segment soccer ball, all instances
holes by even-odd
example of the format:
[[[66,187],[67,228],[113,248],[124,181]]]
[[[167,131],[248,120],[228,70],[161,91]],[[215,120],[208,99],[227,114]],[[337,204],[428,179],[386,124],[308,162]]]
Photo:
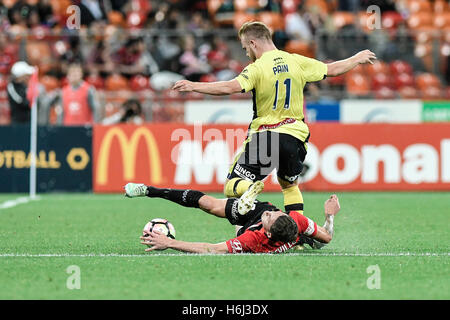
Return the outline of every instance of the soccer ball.
[[[144,236],[147,236],[149,232],[153,231],[157,231],[173,239],[175,239],[176,232],[174,227],[172,223],[171,224],[168,220],[161,218],[155,218],[150,221],[144,226],[143,233]]]

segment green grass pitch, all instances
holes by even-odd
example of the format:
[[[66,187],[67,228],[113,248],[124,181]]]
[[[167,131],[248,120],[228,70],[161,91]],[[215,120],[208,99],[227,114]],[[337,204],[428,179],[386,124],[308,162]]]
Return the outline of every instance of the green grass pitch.
[[[226,220],[210,216],[200,210],[184,208],[160,199],[127,199],[120,195],[70,194],[44,194],[37,200],[0,210],[0,299],[223,299],[227,300],[280,299],[292,300],[311,299],[450,299],[450,237],[449,233],[450,193],[348,193],[338,193],[342,208],[335,220],[335,237],[330,245],[320,250],[291,251],[281,255],[191,255],[169,250],[147,254],[138,238],[145,223],[154,217],[168,218],[175,226],[178,239],[190,241],[221,242],[233,236],[234,228]],[[323,225],[323,203],[329,194],[304,192],[305,215]],[[80,289],[67,289],[67,282],[71,274],[67,273],[67,267],[77,265],[80,271]],[[282,208],[282,194],[264,192],[259,199],[269,201]],[[379,289],[369,289],[367,284],[374,275],[369,266],[379,266]],[[0,194],[0,204],[24,195]]]

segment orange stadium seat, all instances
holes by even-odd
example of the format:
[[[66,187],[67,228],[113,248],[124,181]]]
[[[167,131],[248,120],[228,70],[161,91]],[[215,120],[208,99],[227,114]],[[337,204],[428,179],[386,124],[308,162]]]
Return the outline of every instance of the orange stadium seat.
[[[377,60],[372,64],[368,64],[366,67],[367,72],[369,75],[369,76],[373,77],[374,75],[379,73],[388,74],[390,71],[389,65],[385,62],[378,60]]]
[[[128,80],[124,77],[118,74],[112,74],[106,78],[105,85],[105,89],[111,91],[125,90],[129,89],[128,84]]]
[[[224,0],[207,0],[207,10],[210,16],[213,17],[215,16],[215,14],[219,8],[222,4]]]
[[[433,24],[434,18],[432,13],[430,12],[419,12],[411,15],[407,21],[408,27],[412,29],[415,29],[427,26],[432,26]]]
[[[390,63],[390,69],[391,71],[394,75],[403,73],[407,73],[412,75],[413,71],[413,70],[412,66],[408,63],[404,61],[398,60],[396,60]]]
[[[350,74],[346,76],[346,87],[349,94],[353,96],[365,96],[369,94],[370,92],[370,84],[368,78],[362,74],[356,73],[352,74]]]
[[[45,88],[46,92],[49,92],[54,90],[60,88],[60,82],[56,77],[48,75],[43,75],[45,76],[41,77],[40,82]]]
[[[255,12],[260,7],[259,4],[258,0],[234,0],[234,10],[237,12]]]
[[[409,0],[407,3],[407,5],[408,9],[411,14],[419,12],[430,12],[432,11],[432,7],[430,2],[425,0]]]
[[[434,26],[441,29],[444,28],[450,27],[450,12],[446,12],[442,13],[438,13],[434,15]]]
[[[313,58],[315,57],[315,51],[313,47],[307,42],[300,40],[289,40],[286,44],[284,50],[290,53],[294,53]]]
[[[436,0],[434,3],[434,8],[433,8],[435,13],[441,13],[448,12],[449,10],[449,6],[447,2],[448,1],[442,0]]]
[[[356,19],[354,14],[349,12],[342,12],[338,11],[333,14],[332,17],[333,24],[336,29],[340,29],[346,25],[354,24]]]
[[[415,38],[418,43],[429,43],[433,38],[437,36],[436,30],[437,31],[438,31],[436,27],[432,26],[423,26],[425,27],[421,27],[416,30]]]
[[[108,13],[108,19],[111,24],[116,26],[123,27],[125,26],[125,20],[123,15],[119,11],[115,11],[113,10]]]
[[[425,89],[429,87],[436,87],[440,88],[441,87],[441,83],[439,79],[436,75],[429,73],[423,73],[417,76],[416,77],[416,83],[418,88],[423,91]]]
[[[284,28],[284,21],[283,17],[280,13],[265,11],[258,13],[257,18],[258,20],[264,23],[270,28],[273,30],[271,31],[283,30]]]
[[[234,14],[233,21],[234,29],[239,30],[240,28],[245,22],[252,21],[256,20],[256,15],[252,13],[241,12],[237,12]]]
[[[432,86],[430,87],[425,88],[421,91],[421,95],[422,99],[429,100],[438,100],[442,99],[442,92],[440,88],[438,87]]]

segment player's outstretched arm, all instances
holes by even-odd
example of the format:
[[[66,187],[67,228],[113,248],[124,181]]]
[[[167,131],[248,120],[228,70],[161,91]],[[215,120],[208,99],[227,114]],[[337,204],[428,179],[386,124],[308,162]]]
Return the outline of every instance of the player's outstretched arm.
[[[162,234],[156,231],[152,231],[148,236],[140,236],[141,244],[148,245],[152,246],[144,251],[163,250],[169,248],[184,252],[195,253],[202,253],[219,254],[228,253],[228,248],[225,242],[215,244],[195,242],[189,242],[177,240],[169,238]]]
[[[209,82],[193,82],[186,80],[181,80],[176,82],[172,89],[173,90],[181,92],[195,92],[212,95],[228,95],[236,93],[241,93],[242,89],[239,83],[236,79],[227,81]]]
[[[326,222],[323,227],[317,226],[318,230],[317,234],[314,237],[315,243],[315,247],[319,249],[332,240],[334,233],[334,216],[339,212],[340,208],[339,199],[334,193],[330,198],[326,200],[324,205]]]
[[[360,64],[364,64],[368,63],[373,64],[373,61],[377,59],[375,54],[369,50],[365,50],[359,52],[353,56],[347,59],[338,61],[331,63],[327,64],[328,69],[327,76],[333,77],[338,76],[347,72],[351,70]]]

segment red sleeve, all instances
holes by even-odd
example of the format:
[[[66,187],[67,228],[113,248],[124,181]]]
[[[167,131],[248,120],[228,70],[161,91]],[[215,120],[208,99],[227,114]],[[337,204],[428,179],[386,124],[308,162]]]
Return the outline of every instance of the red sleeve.
[[[298,226],[299,232],[299,234],[304,234],[308,236],[314,237],[317,233],[317,224],[312,220],[297,212],[293,211],[291,213],[290,211],[290,216],[295,220]]]
[[[241,235],[235,238],[231,239],[226,242],[228,248],[228,252],[231,253],[237,253],[254,252],[260,242],[257,236],[254,231],[252,231],[248,230]]]

